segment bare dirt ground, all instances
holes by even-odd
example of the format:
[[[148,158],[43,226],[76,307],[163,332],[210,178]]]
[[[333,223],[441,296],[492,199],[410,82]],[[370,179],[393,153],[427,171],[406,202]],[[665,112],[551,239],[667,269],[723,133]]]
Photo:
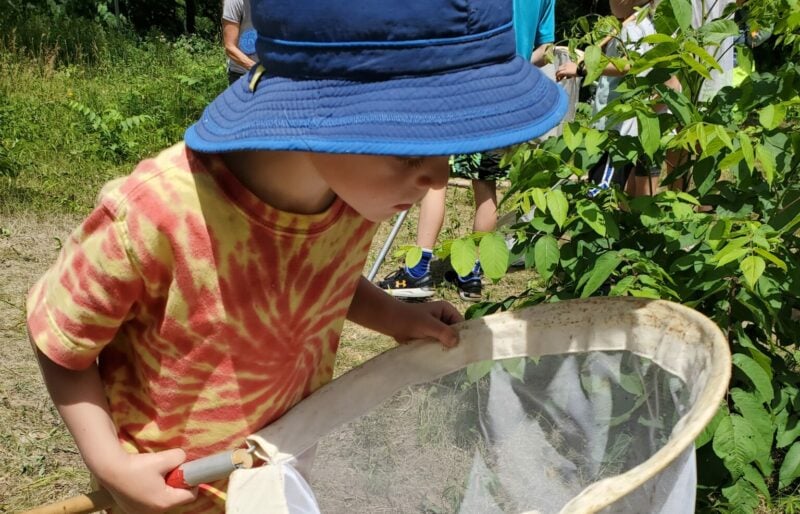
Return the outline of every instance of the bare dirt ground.
[[[89,491],[89,477],[72,440],[52,405],[43,385],[25,333],[24,302],[26,291],[57,256],[61,242],[80,221],[79,217],[61,215],[45,219],[23,214],[12,215],[0,214],[0,346],[4,351],[0,366],[0,512],[15,512]],[[348,323],[344,330],[335,372],[338,375],[395,345],[391,339]],[[451,187],[448,193],[448,212],[441,238],[450,238],[466,234],[471,228],[473,206],[469,188]],[[531,276],[529,272],[515,271],[496,284],[490,284],[485,287],[486,298],[498,300],[524,289]],[[395,245],[414,243],[417,210],[413,209],[399,234]],[[441,284],[435,297],[450,301],[463,311],[470,305],[461,301],[452,287]],[[392,223],[384,223],[378,233],[365,269],[366,274],[388,234]],[[401,258],[390,254],[375,279],[381,278],[401,264]],[[434,273],[442,271],[443,263],[434,263]]]
[[[0,512],[9,512],[59,498],[67,497],[84,491],[88,483],[88,476],[72,441],[47,395],[25,333],[24,302],[26,292],[32,283],[56,257],[61,241],[77,223],[77,218],[63,216],[45,221],[29,217],[12,217],[0,215],[0,345],[3,349],[3,358],[0,362],[0,472]]]

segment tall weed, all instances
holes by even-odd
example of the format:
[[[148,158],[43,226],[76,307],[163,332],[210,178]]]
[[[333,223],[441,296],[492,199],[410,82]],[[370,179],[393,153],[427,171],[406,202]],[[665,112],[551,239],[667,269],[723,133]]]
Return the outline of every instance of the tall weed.
[[[84,212],[91,207],[96,192],[105,181],[130,171],[139,160],[181,140],[186,127],[197,119],[205,105],[225,88],[224,55],[220,43],[189,37],[172,42],[158,35],[141,38],[126,30],[110,30],[97,21],[83,21],[79,24],[64,17],[47,27],[45,18],[34,18],[0,34],[0,213],[23,209],[44,212]]]

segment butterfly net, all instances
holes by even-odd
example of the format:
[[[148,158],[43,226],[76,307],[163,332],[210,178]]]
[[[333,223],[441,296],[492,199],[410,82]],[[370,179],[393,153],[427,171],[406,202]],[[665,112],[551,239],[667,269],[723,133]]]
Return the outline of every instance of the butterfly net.
[[[543,306],[466,322],[462,328],[460,346],[447,352],[429,343],[396,348],[339,378],[304,401],[282,419],[248,439],[259,456],[280,467],[300,457],[298,480],[306,480],[314,500],[305,507],[286,508],[285,512],[480,513],[693,513],[696,482],[693,441],[713,416],[725,392],[730,371],[730,357],[724,337],[709,320],[685,307],[662,301],[605,298]],[[251,503],[266,490],[258,480],[236,480],[259,471],[239,470],[231,481],[230,498],[248,498]]]

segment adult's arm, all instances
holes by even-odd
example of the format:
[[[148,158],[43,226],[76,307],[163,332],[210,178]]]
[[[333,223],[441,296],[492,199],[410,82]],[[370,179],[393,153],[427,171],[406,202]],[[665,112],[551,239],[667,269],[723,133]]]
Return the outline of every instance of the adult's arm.
[[[531,61],[535,66],[540,67],[544,66],[546,63],[546,54],[549,48],[552,47],[552,43],[544,43],[535,48],[533,52],[531,57]]]
[[[250,69],[255,63],[252,59],[245,54],[238,46],[238,42],[240,33],[240,24],[229,20],[222,20],[223,32],[223,42],[226,55],[234,62],[246,69]]]
[[[578,64],[572,62],[568,62],[561,65],[556,71],[556,80],[558,81],[571,78],[578,76]],[[625,75],[630,67],[627,66],[621,70],[614,65],[610,63],[605,66],[601,72],[601,75],[608,76],[617,77]]]
[[[555,43],[555,0],[543,3],[541,7],[543,10],[537,23],[535,42],[536,46],[531,56],[531,62],[538,67],[544,66],[546,63],[545,59],[547,51]]]

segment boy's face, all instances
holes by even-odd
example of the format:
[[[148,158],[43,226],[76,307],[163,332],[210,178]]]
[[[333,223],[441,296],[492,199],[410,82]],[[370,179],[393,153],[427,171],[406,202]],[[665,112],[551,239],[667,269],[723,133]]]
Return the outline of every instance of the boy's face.
[[[439,189],[446,186],[449,173],[448,157],[401,157],[343,154],[329,154],[315,153],[310,155],[314,167],[333,192],[365,218],[375,222],[383,221],[400,211],[406,210],[423,197],[429,189]]]

